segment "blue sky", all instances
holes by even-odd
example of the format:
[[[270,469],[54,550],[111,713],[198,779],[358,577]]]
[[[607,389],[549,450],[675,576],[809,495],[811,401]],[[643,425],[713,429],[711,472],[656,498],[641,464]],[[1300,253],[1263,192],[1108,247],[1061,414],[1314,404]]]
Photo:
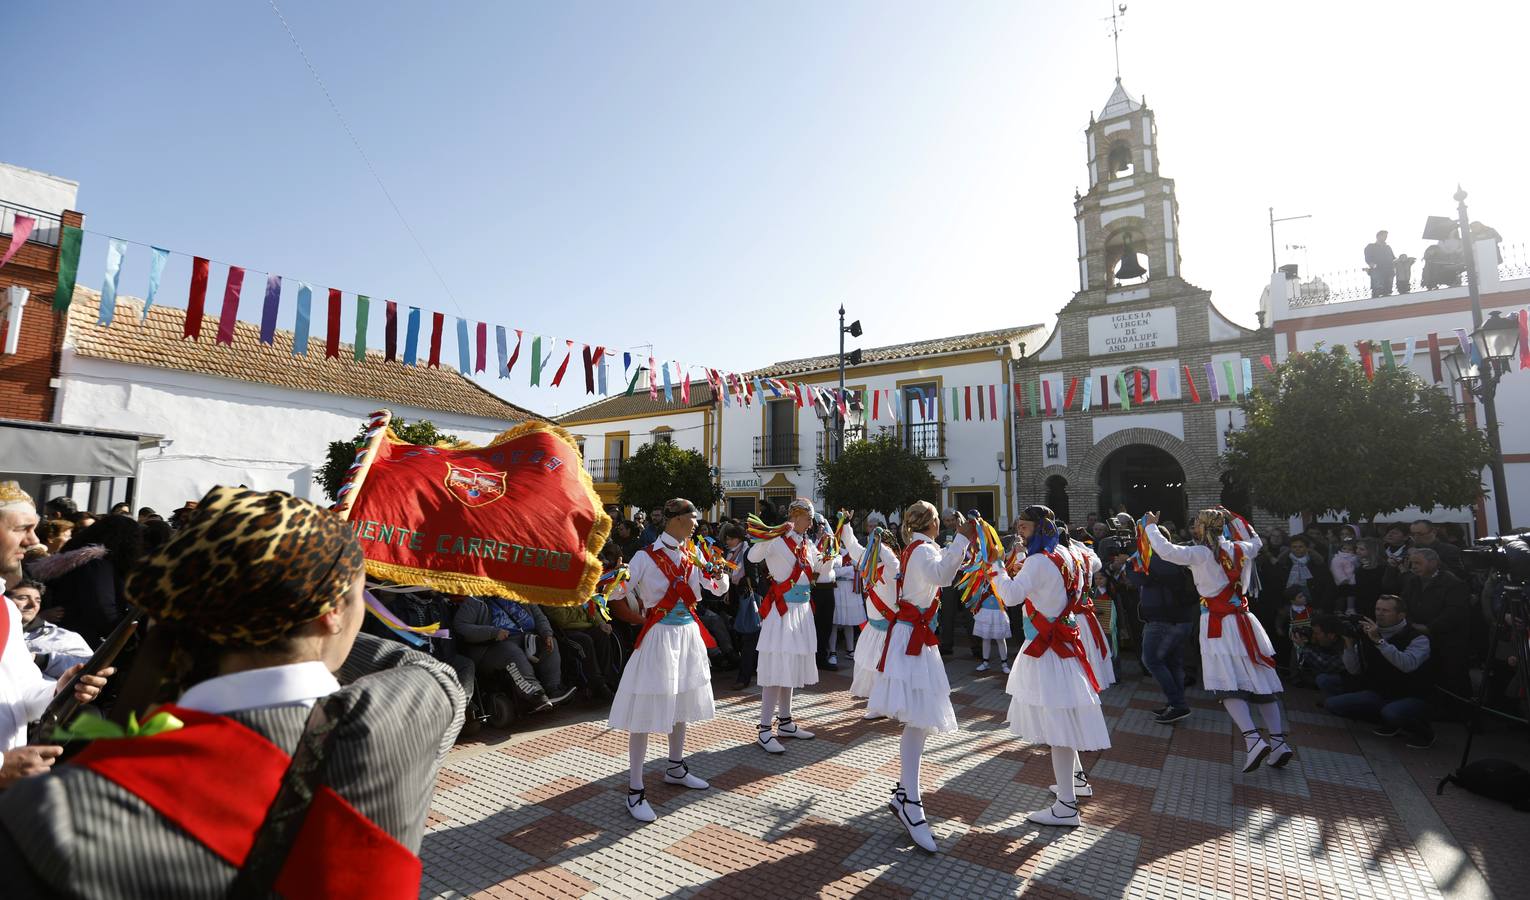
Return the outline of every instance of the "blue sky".
[[[1071,194],[1085,185],[1083,129],[1111,92],[1113,72],[1106,3],[975,2],[699,3],[278,3],[381,176],[446,280],[443,288],[351,144],[267,2],[4,5],[0,31],[29,51],[20,90],[0,102],[0,160],[77,180],[88,229],[282,274],[290,281],[282,326],[291,327],[291,282],[300,279],[542,334],[628,349],[651,343],[662,358],[732,370],[833,350],[836,307],[864,321],[866,346],[1050,320],[1077,287]],[[1518,243],[1530,232],[1530,181],[1518,173],[1527,131],[1518,93],[1527,3],[1459,3],[1440,21],[1438,4],[1233,3],[1133,1],[1121,41],[1124,81],[1158,113],[1162,170],[1178,181],[1184,273],[1236,319],[1250,323],[1270,267],[1266,209],[1315,217],[1281,231],[1282,257],[1317,272],[1356,268],[1373,231],[1389,227],[1394,247],[1420,256],[1423,217],[1450,212],[1457,179],[1472,192],[1473,214]],[[483,385],[545,413],[582,404],[582,390],[528,388],[520,371],[512,383],[482,377]],[[81,283],[99,286],[106,241],[94,235],[85,244]],[[143,295],[147,252],[131,247],[121,292]],[[189,260],[174,257],[164,279],[166,300],[183,303]],[[260,284],[252,274],[241,315],[257,319]]]

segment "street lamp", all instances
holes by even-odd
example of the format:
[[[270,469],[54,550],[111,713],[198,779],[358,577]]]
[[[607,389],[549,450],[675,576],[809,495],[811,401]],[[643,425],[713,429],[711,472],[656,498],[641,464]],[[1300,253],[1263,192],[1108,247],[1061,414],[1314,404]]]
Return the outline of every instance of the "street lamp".
[[[860,337],[863,333],[860,321],[856,320],[845,326],[845,310],[842,304],[838,311],[839,315],[839,398],[844,398],[846,357],[845,350],[845,333],[849,334],[853,337]],[[844,417],[840,414],[837,403],[835,409],[835,460],[842,453],[844,440]],[[861,349],[855,349],[850,356],[851,365],[860,365],[862,358]]]
[[[1503,317],[1496,311],[1484,322],[1479,291],[1475,249],[1471,236],[1470,221],[1465,201],[1467,193],[1459,187],[1453,198],[1458,202],[1457,224],[1463,247],[1463,257],[1473,318],[1473,339],[1482,361],[1480,365],[1459,347],[1446,356],[1453,380],[1461,384],[1464,391],[1482,401],[1487,436],[1492,456],[1489,463],[1492,480],[1498,530],[1501,535],[1512,529],[1512,518],[1495,402],[1497,385],[1507,367],[1505,363],[1515,355],[1518,339],[1517,323]]]

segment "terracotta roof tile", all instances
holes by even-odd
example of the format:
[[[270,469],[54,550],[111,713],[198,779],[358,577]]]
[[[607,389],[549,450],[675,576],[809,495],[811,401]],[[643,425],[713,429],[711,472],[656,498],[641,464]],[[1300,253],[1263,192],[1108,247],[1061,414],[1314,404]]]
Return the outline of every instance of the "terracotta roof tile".
[[[278,329],[272,347],[260,344],[258,325],[241,321],[236,324],[233,346],[217,345],[218,317],[209,314],[203,321],[200,340],[183,339],[184,309],[155,306],[141,322],[142,301],[136,298],[118,297],[115,321],[109,328],[97,324],[100,293],[78,286],[68,314],[67,341],[80,356],[203,374],[297,390],[363,398],[382,404],[396,404],[512,422],[541,418],[534,413],[503,400],[450,367],[413,367],[386,361],[381,352],[369,350],[363,362],[354,362],[352,345],[342,345],[340,359],[325,358],[323,338],[309,338],[307,356],[292,356],[293,332]]]
[[[1001,346],[1023,341],[1038,346],[1046,331],[1043,325],[1029,325],[982,332],[936,338],[863,350],[862,365]],[[819,356],[778,362],[757,370],[745,373],[746,377],[785,377],[835,369],[838,364],[838,354]]]

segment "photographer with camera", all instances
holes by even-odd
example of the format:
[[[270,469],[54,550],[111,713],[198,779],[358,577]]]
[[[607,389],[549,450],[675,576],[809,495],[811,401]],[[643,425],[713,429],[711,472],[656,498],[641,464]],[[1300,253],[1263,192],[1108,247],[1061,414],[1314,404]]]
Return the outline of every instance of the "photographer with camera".
[[[1297,676],[1300,680],[1310,675],[1314,684],[1322,685],[1324,676],[1337,676],[1338,681],[1329,681],[1330,693],[1347,693],[1353,684],[1344,666],[1342,657],[1345,646],[1343,639],[1349,621],[1336,615],[1324,613],[1312,617],[1310,627],[1293,629],[1291,639],[1298,652]]]
[[[1405,600],[1395,595],[1384,595],[1377,599],[1374,619],[1360,618],[1360,634],[1345,633],[1342,661],[1347,672],[1354,677],[1360,689],[1347,692],[1345,680],[1338,675],[1319,675],[1318,684],[1328,695],[1323,707],[1337,716],[1380,722],[1374,733],[1387,737],[1403,732],[1410,748],[1425,749],[1434,744],[1434,731],[1430,723],[1428,695],[1434,683],[1430,638],[1407,620]]]
[[[1383,590],[1401,597],[1414,627],[1429,637],[1440,686],[1460,697],[1468,697],[1471,693],[1468,662],[1472,611],[1467,583],[1458,576],[1442,567],[1443,559],[1435,550],[1425,547],[1415,547],[1409,551],[1407,572],[1387,572]]]

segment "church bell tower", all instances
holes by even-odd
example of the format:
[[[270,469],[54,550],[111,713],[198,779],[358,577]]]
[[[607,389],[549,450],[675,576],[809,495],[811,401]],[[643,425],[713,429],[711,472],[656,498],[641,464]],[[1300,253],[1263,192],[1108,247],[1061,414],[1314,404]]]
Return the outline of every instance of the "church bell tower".
[[[1080,291],[1116,301],[1143,298],[1169,290],[1168,280],[1179,281],[1178,210],[1173,181],[1160,175],[1154,114],[1144,103],[1132,97],[1117,77],[1114,90],[1097,120],[1093,116],[1086,131],[1088,162],[1088,192],[1075,198]]]

